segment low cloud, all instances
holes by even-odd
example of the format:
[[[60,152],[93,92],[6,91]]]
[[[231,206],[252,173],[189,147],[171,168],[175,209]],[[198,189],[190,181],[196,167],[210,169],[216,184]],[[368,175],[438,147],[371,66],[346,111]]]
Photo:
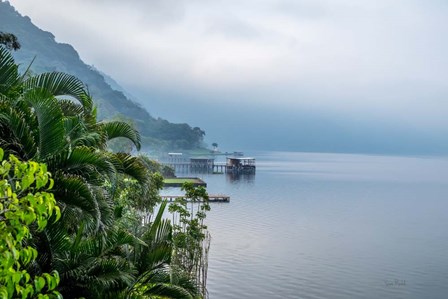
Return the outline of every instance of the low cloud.
[[[346,0],[306,0],[184,1],[164,0],[142,1],[36,0],[32,1],[12,0],[12,4],[21,12],[30,16],[37,25],[54,33],[57,40],[73,44],[83,59],[110,74],[126,87],[138,90],[140,95],[164,94],[174,102],[187,98],[206,105],[217,103],[242,103],[281,107],[287,110],[311,109],[315,111],[328,111],[354,118],[364,114],[367,119],[384,118],[405,125],[432,128],[448,127],[448,121],[442,111],[447,111],[448,87],[448,42],[445,37],[448,24],[448,5],[446,1],[388,0],[368,1]],[[177,98],[173,96],[172,89],[176,89]]]

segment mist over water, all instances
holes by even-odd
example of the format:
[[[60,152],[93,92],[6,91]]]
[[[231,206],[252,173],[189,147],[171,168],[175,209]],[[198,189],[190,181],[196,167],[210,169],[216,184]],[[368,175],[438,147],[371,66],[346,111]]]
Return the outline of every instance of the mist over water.
[[[448,154],[447,88],[448,64],[448,42],[442,38],[448,25],[448,6],[446,1],[433,0],[423,1],[290,0],[240,1],[116,1],[42,0],[28,1],[10,0],[22,14],[29,15],[35,24],[55,35],[57,41],[72,44],[83,60],[112,77],[154,116],[199,127],[206,131],[206,143],[218,142],[225,150],[245,149],[388,154]],[[117,35],[122,38],[117,44]]]
[[[207,220],[212,236],[209,264],[208,287],[211,298],[420,298],[445,298],[448,291],[448,234],[446,221],[448,185],[448,158],[440,158],[354,155],[342,154],[316,154],[285,152],[260,152],[249,154],[257,157],[257,173],[253,176],[200,175],[207,181],[209,194],[222,193],[232,196],[229,204],[213,204]]]
[[[448,126],[442,124],[429,127],[421,124],[427,117],[421,115],[419,119],[407,124],[399,118],[409,116],[406,109],[402,109],[399,116],[386,117],[372,107],[349,111],[334,111],[298,105],[283,105],[279,99],[278,105],[245,101],[253,95],[237,94],[181,94],[163,91],[159,93],[155,92],[142,92],[137,94],[140,99],[151,99],[150,103],[145,105],[148,110],[161,117],[187,123],[203,128],[206,132],[205,141],[209,146],[216,141],[222,151],[247,150],[259,150],[350,153],[391,154],[448,154]],[[218,100],[224,98],[235,99],[242,98],[237,103],[230,101],[223,103]],[[398,111],[387,111],[393,114]],[[271,101],[275,103],[275,97]]]

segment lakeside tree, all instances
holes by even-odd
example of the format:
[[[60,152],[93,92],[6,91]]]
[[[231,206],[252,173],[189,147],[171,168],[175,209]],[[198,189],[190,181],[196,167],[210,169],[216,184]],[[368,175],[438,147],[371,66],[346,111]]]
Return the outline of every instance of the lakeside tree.
[[[211,237],[207,230],[207,226],[203,223],[206,216],[206,212],[210,210],[210,206],[208,202],[208,195],[204,187],[193,188],[192,183],[184,183],[181,189],[185,191],[185,198],[179,198],[168,208],[172,214],[173,230],[173,246],[174,250],[172,263],[182,271],[195,279],[197,285],[200,286],[202,293],[205,297],[206,291],[207,273],[208,265],[207,263]],[[186,202],[187,197],[191,202]]]
[[[21,46],[17,38],[14,34],[2,32],[0,30],[0,45],[4,45],[7,49],[12,50],[16,50],[20,49]]]

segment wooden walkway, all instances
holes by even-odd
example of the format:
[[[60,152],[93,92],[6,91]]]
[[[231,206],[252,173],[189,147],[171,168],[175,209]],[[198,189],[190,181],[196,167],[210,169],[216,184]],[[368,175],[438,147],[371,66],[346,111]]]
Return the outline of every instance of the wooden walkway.
[[[224,195],[209,195],[209,202],[230,202],[230,196]],[[184,196],[178,195],[163,195],[160,197],[164,200],[166,200],[171,202],[177,199],[178,198],[184,198]],[[188,198],[187,201],[190,201]]]
[[[194,173],[244,173],[248,174],[255,173],[255,169],[256,169],[255,165],[241,165],[238,167],[229,165],[225,162],[221,162],[202,164],[187,162],[163,162],[160,164],[171,167],[176,171],[183,173],[187,172]]]
[[[186,172],[224,172],[226,169],[226,163],[202,164],[193,164],[190,162],[165,162],[160,164],[171,167],[175,169],[175,171]]]

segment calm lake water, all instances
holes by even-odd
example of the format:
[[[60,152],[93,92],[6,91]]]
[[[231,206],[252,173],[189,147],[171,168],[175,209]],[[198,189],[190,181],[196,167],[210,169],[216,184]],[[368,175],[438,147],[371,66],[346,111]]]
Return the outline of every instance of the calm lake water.
[[[207,221],[212,238],[209,262],[208,287],[210,298],[417,298],[448,298],[448,158],[406,157],[278,152],[252,153],[257,160],[257,171],[255,176],[198,175],[208,183],[209,194],[223,193],[231,196],[231,202],[226,204],[213,203]]]

